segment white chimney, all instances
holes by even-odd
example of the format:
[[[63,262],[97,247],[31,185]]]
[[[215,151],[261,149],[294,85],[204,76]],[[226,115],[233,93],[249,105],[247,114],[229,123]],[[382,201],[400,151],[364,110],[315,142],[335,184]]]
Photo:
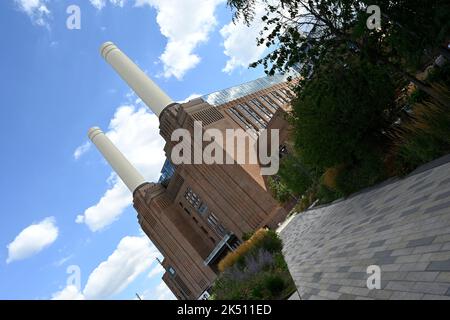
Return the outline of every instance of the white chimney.
[[[135,92],[152,111],[158,116],[164,108],[174,101],[152,81],[147,75],[112,42],[107,42],[102,45],[100,50],[102,56],[116,71],[122,78]]]
[[[100,128],[94,127],[89,130],[88,134],[89,138],[95,145],[102,154],[107,161],[122,180],[131,192],[133,192],[141,185],[147,181],[144,178],[133,166],[117,148],[111,141],[103,132]]]

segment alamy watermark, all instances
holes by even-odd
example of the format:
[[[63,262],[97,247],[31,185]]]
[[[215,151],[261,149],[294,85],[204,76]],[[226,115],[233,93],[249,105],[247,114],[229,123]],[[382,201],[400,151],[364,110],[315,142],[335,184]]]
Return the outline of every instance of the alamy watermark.
[[[72,30],[80,30],[81,28],[81,10],[79,6],[77,5],[71,5],[67,7],[66,12],[69,15],[66,21],[66,25],[67,29]]]
[[[381,30],[381,10],[379,6],[377,5],[369,5],[366,10],[367,15],[368,14],[372,14],[367,18],[366,25],[369,30]]]
[[[66,272],[69,275],[66,283],[69,288],[69,286],[73,286],[79,291],[77,292],[81,292],[81,268],[77,265],[71,265],[67,267]]]
[[[277,173],[279,168],[279,129],[264,129],[260,131],[257,138],[252,130],[245,131],[241,129],[226,129],[225,134],[219,129],[211,128],[203,130],[202,121],[194,121],[193,136],[189,130],[182,128],[175,129],[172,133],[171,138],[171,142],[177,142],[172,149],[171,158],[172,163],[176,165],[185,164],[234,164],[247,165],[257,164],[261,165],[260,175],[273,175]],[[270,153],[268,149],[270,145]]]
[[[366,273],[370,275],[367,280],[366,283],[368,289],[370,290],[377,289],[381,289],[381,268],[377,265],[371,265],[367,267]]]

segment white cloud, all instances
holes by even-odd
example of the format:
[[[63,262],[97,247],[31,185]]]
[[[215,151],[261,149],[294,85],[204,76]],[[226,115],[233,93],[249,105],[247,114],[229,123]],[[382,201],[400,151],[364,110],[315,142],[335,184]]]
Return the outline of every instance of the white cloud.
[[[217,24],[217,20],[215,16],[215,11],[218,5],[224,3],[226,0],[134,0],[134,6],[137,7],[149,6],[157,10],[157,22],[160,27],[160,33],[168,39],[164,52],[160,55],[160,59],[163,64],[163,70],[162,75],[167,78],[174,77],[181,80],[187,71],[197,66],[201,59],[195,51],[200,44],[206,42]],[[99,10],[103,9],[108,2],[115,6],[123,7],[127,0],[90,0],[90,3]]]
[[[163,274],[165,270],[164,269],[161,265],[162,264],[157,263],[150,271],[148,274],[148,278],[152,278]]]
[[[91,143],[88,141],[85,142],[85,143],[81,145],[75,150],[73,155],[75,159],[76,160],[77,160],[88,151],[89,151],[91,147]]]
[[[161,34],[165,36],[168,40],[165,50],[160,57],[164,68],[163,76],[167,78],[174,76],[178,79],[182,79],[186,72],[194,67],[199,63],[201,59],[195,51],[199,44],[206,42],[217,23],[215,15],[215,10],[218,5],[224,2],[224,0],[136,0],[135,6],[140,7],[140,6],[149,5],[157,10],[157,22],[160,27]]]
[[[47,20],[50,16],[51,13],[46,4],[48,0],[15,0],[15,2],[18,6],[20,10],[27,14],[36,25],[43,26],[48,26]]]
[[[76,223],[83,223],[87,224],[91,231],[98,231],[113,223],[131,203],[132,199],[132,195],[123,182],[116,178],[116,182],[111,188],[106,191],[97,204],[86,209],[83,215],[78,215],[76,219]]]
[[[85,299],[84,295],[80,292],[76,286],[72,285],[68,285],[62,290],[53,294],[52,296],[52,300],[85,300]]]
[[[159,121],[157,116],[148,112],[146,108],[142,107],[137,109],[133,106],[122,106],[117,109],[115,114],[109,125],[109,130],[106,134],[111,140],[124,154],[129,160],[148,181],[155,181],[159,178],[160,171],[165,160],[165,155],[163,149],[165,141],[159,136]],[[76,223],[85,223],[93,231],[98,231],[106,227],[118,219],[123,212],[132,202],[132,194],[114,173],[108,180],[112,185],[104,194],[96,204],[85,210],[83,215],[76,216]]]
[[[141,293],[139,295],[142,300],[174,300],[176,299],[175,295],[174,295],[163,281],[161,281],[158,285],[151,289],[148,289]]]
[[[99,10],[103,9],[103,8],[106,4],[108,1],[108,0],[89,0],[92,5]],[[123,7],[126,1],[127,0],[109,0],[109,2],[110,3],[115,6],[122,7]]]
[[[67,256],[60,259],[53,264],[58,267],[59,267],[63,265],[68,261],[73,258],[74,254]]]
[[[258,46],[256,40],[259,36],[259,32],[263,29],[264,25],[260,18],[265,14],[264,6],[258,1],[255,10],[255,18],[250,26],[245,25],[242,21],[231,22],[223,27],[220,31],[220,33],[224,40],[223,44],[224,48],[224,54],[229,57],[228,61],[222,71],[228,73],[229,73],[238,68],[248,68],[248,65],[262,57],[266,49],[266,45]]]
[[[140,275],[149,269],[155,260],[160,254],[146,236],[127,236],[122,238],[114,252],[104,261],[99,264],[92,272],[89,276],[86,284],[81,293],[74,285],[68,285],[62,290],[53,294],[51,299],[58,300],[75,300],[88,299],[92,300],[107,299],[121,292],[131,284]],[[160,295],[167,294],[161,291]]]
[[[110,297],[115,294],[119,293],[131,283],[142,273],[149,268],[159,253],[146,236],[142,237],[133,237],[127,236],[122,239],[114,252],[91,273],[89,277],[83,293],[89,299],[102,299]]]
[[[30,257],[38,253],[53,243],[58,238],[58,229],[54,217],[49,217],[36,224],[33,224],[21,231],[11,243],[7,245],[8,251],[8,257],[6,262],[8,263]]]
[[[155,291],[156,295],[156,300],[170,300],[174,299],[174,295],[164,282],[162,282],[156,287]]]
[[[202,96],[202,94],[192,93],[194,94],[192,94],[185,99],[184,101],[180,101],[179,103],[184,103],[189,102],[189,101]]]

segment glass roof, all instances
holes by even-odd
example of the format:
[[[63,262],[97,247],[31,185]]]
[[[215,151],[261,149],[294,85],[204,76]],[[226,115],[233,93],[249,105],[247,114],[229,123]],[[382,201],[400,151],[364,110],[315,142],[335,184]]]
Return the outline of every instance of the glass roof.
[[[205,101],[214,106],[218,106],[237,99],[274,85],[283,82],[287,80],[289,74],[283,75],[266,76],[249,82],[248,82],[235,86],[215,92],[200,97]]]

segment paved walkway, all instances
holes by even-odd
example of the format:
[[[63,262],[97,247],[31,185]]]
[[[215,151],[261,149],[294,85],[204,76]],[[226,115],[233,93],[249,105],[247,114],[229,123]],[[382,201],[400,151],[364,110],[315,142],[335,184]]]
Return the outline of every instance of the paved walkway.
[[[298,214],[279,232],[284,242],[284,254],[290,270],[302,299],[450,299],[450,163],[442,164],[442,158],[437,167],[429,169],[430,165],[423,168],[413,175],[370,190],[334,204]],[[366,283],[369,276],[366,272],[369,265],[378,265],[381,269],[381,289],[368,290]]]

